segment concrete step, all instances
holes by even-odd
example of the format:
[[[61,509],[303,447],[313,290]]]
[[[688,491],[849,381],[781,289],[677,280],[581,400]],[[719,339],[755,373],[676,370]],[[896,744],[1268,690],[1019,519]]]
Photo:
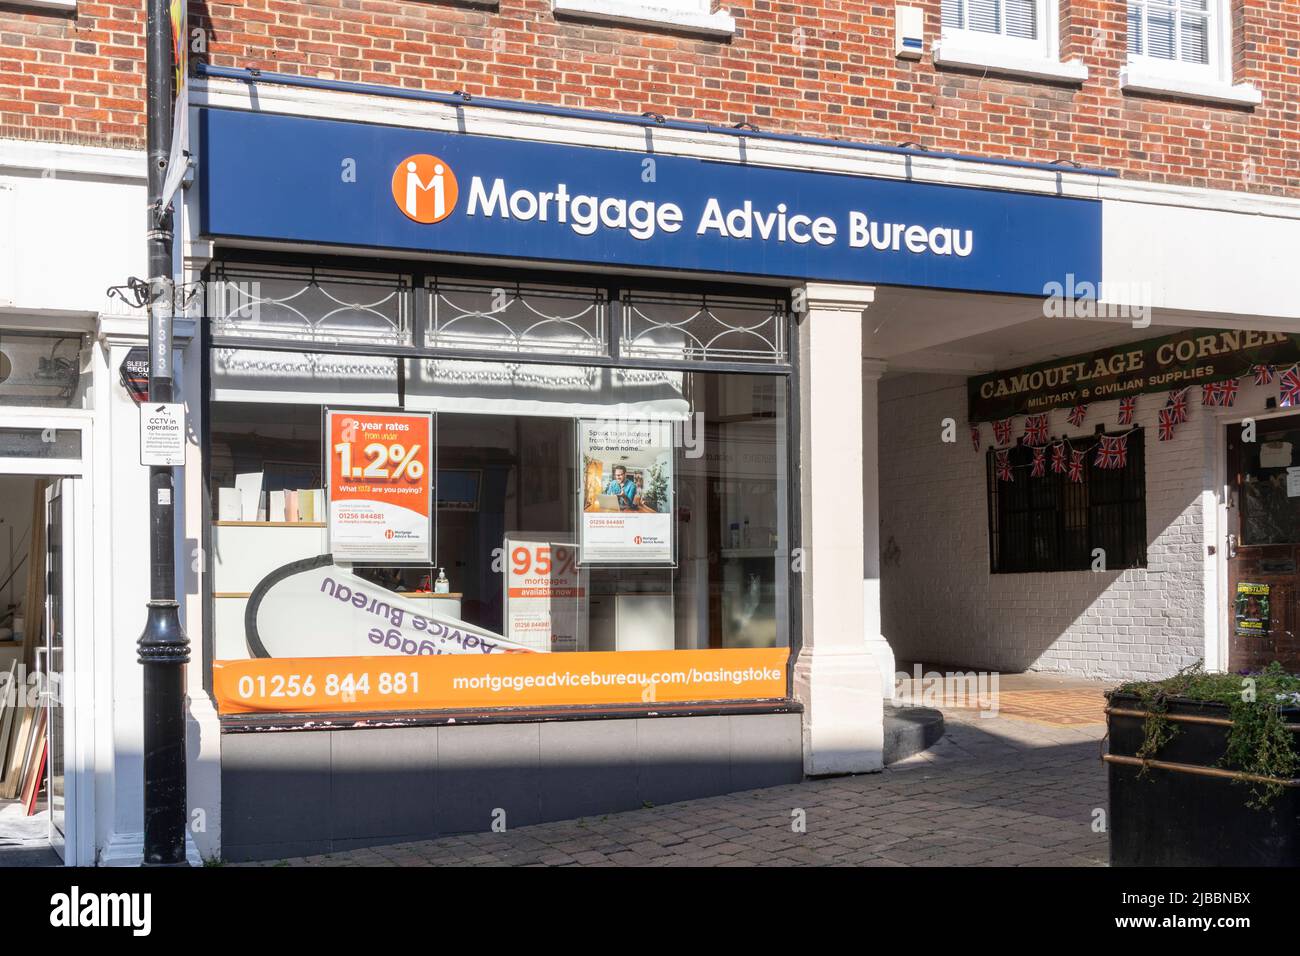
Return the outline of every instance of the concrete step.
[[[899,761],[929,748],[944,735],[944,719],[941,711],[931,708],[885,704],[884,723],[884,749],[883,758],[886,765]]]

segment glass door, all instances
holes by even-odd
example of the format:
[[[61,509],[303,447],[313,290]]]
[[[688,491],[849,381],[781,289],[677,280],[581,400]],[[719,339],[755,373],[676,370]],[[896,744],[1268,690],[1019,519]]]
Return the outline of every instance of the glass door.
[[[45,563],[46,587],[45,616],[45,639],[42,680],[47,717],[48,762],[46,798],[49,815],[49,837],[52,846],[63,858],[66,832],[65,813],[65,721],[63,694],[64,646],[70,634],[69,596],[72,592],[72,500],[70,478],[57,478],[50,481],[45,493],[46,546]]]
[[[1291,670],[1300,667],[1300,622],[1297,597],[1300,592],[1300,414],[1257,420],[1255,441],[1242,441],[1238,425],[1227,428],[1229,477],[1227,561],[1228,579],[1228,669],[1234,671],[1257,670],[1276,660]]]

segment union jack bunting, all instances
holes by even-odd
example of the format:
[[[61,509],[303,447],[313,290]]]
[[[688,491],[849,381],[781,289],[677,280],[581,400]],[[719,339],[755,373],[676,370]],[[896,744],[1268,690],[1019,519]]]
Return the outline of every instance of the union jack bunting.
[[[1027,417],[1025,423],[1025,440],[1027,444],[1037,446],[1046,444],[1048,440],[1048,431],[1049,427],[1047,415],[1041,414],[1034,416]]]
[[[1159,409],[1159,416],[1158,429],[1160,441],[1170,441],[1174,436],[1174,430],[1176,422],[1173,409],[1169,407]]]
[[[1067,469],[1065,457],[1065,444],[1058,442],[1052,446],[1051,468],[1053,472],[1058,474],[1065,473]]]
[[[1071,425],[1077,427],[1082,424],[1086,415],[1087,406],[1083,404],[1078,404],[1073,407],[1069,413],[1068,418]]]
[[[974,450],[977,452],[981,449],[981,438],[979,424],[970,424],[970,434]]]
[[[1256,365],[1251,368],[1254,375],[1254,383],[1257,385],[1268,385],[1272,383],[1274,377],[1275,371],[1274,367],[1270,365]]]
[[[1136,404],[1136,397],[1128,397],[1120,400],[1119,409],[1119,424],[1124,425],[1130,425],[1134,416]]]
[[[1074,483],[1083,483],[1084,452],[1072,450],[1068,471],[1069,480]]]
[[[1239,386],[1237,379],[1230,379],[1223,382],[1219,383],[1219,405],[1227,407],[1233,407]]]
[[[1202,404],[1206,406],[1225,406],[1230,407],[1234,404],[1239,385],[1236,379],[1230,379],[1222,382],[1209,383],[1202,386],[1203,395]]]
[[[1166,406],[1172,410],[1172,418],[1174,424],[1186,423],[1188,414],[1187,395],[1187,388],[1179,390],[1171,390]]]
[[[1280,400],[1279,404],[1283,407],[1292,407],[1300,405],[1300,372],[1296,371],[1298,367],[1294,366],[1282,375],[1280,381]]]
[[[1037,447],[1033,449],[1033,455],[1031,477],[1043,477],[1045,474],[1045,448]]]
[[[1127,435],[1110,437],[1104,436],[1100,439],[1095,464],[1100,468],[1110,470],[1126,468],[1127,458]]]
[[[1009,418],[999,421],[993,422],[993,426],[995,438],[995,444],[1000,445],[1006,445],[1012,440],[1013,420]]]
[[[1000,450],[995,452],[995,468],[998,481],[1005,481],[1009,482],[1013,481],[1012,467],[1009,460],[1009,455],[1010,449],[1006,450]]]

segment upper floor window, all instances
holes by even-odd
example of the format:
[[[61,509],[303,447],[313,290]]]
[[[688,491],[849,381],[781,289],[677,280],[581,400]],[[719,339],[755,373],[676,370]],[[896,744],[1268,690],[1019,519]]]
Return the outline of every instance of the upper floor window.
[[[735,19],[724,9],[713,10],[713,0],[551,0],[556,16],[570,16],[636,28],[662,29],[722,39],[735,34]]]
[[[1060,61],[1059,30],[1059,0],[942,0],[942,36],[932,45],[935,66],[978,70],[1055,82],[1082,83],[1088,76],[1087,66],[1079,59]]]
[[[1004,49],[1016,49],[1024,55],[1045,55],[1049,52],[1045,36],[1050,32],[1046,25],[1047,0],[942,0],[942,23],[945,36],[951,36],[959,32],[963,43],[983,45],[995,44]]]
[[[1226,31],[1226,18],[1218,0],[1129,0],[1127,17],[1128,51],[1130,59],[1140,61],[1151,67],[1192,74],[1207,74],[1218,77],[1224,60],[1223,42]]]
[[[1249,83],[1233,83],[1231,47],[1231,0],[1129,0],[1127,10],[1127,36],[1128,64],[1120,71],[1120,88],[1126,92],[1172,95],[1211,102],[1251,107],[1262,102],[1262,93]]]

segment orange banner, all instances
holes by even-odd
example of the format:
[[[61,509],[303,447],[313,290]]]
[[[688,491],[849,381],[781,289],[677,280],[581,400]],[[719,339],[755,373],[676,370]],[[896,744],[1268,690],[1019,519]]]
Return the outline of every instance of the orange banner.
[[[682,651],[598,652],[520,654],[486,657],[471,655],[431,655],[406,657],[272,658],[214,662],[214,691],[221,714],[269,712],[282,713],[367,712],[747,700],[785,698],[788,648],[747,648]]]

